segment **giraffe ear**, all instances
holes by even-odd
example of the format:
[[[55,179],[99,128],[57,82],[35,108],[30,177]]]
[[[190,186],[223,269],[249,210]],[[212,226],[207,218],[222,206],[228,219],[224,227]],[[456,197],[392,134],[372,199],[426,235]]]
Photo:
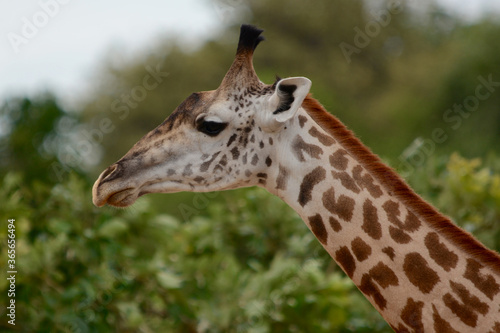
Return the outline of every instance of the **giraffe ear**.
[[[268,100],[268,105],[262,125],[270,131],[277,131],[284,123],[293,118],[297,111],[301,106],[303,101],[309,92],[311,85],[311,81],[307,78],[301,77],[284,78],[278,82],[274,93]]]

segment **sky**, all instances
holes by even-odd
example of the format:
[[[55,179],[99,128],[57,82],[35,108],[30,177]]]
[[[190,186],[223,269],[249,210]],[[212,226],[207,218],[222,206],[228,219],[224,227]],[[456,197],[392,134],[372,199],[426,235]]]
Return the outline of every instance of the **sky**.
[[[207,37],[222,25],[218,16],[220,8],[213,6],[209,1],[197,0],[170,1],[160,0],[125,1],[115,0],[98,1],[94,0],[46,0],[14,1],[0,0],[0,103],[7,96],[49,90],[53,90],[64,95],[70,95],[80,91],[83,86],[91,79],[93,73],[105,59],[110,49],[117,49],[130,55],[141,52],[146,52],[163,36],[174,36],[181,37],[193,43]]]
[[[92,81],[92,75],[106,59],[107,55],[111,49],[119,49],[125,56],[147,52],[161,37],[175,36],[183,38],[193,45],[217,33],[244,0],[219,0],[217,5],[215,1],[205,0],[146,0],[138,1],[108,0],[104,1],[90,0],[36,0],[16,1],[0,0],[0,104],[9,96],[23,96],[45,91],[56,91],[60,98],[72,98],[83,92],[87,84]],[[448,9],[472,20],[479,17],[484,13],[497,12],[500,16],[500,0],[437,0]]]

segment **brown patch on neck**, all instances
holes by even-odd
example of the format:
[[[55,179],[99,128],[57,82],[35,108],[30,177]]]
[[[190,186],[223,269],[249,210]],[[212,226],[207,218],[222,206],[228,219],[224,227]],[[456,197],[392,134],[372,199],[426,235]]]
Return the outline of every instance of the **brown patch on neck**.
[[[347,127],[334,116],[327,112],[321,104],[310,95],[308,95],[303,102],[302,106],[315,122],[319,125],[328,133],[354,158],[388,191],[390,192],[415,214],[420,217],[433,229],[477,260],[492,269],[496,274],[500,275],[500,255],[497,253],[487,248],[472,236],[457,226],[447,217],[438,212],[434,207],[425,201],[409,187],[409,186],[393,169],[386,165],[368,148],[361,143]]]

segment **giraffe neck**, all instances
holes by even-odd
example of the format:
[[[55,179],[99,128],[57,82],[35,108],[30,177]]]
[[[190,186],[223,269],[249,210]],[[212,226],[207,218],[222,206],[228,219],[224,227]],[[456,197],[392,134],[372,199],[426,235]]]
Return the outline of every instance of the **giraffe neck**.
[[[390,168],[385,166],[346,129],[337,119],[329,115],[314,99],[307,97],[297,120],[279,136],[280,144],[289,146],[276,152],[274,167],[264,186],[288,203],[302,218],[323,246],[394,329],[399,332],[500,332],[500,260],[497,254],[487,249],[452,223],[414,193]]]

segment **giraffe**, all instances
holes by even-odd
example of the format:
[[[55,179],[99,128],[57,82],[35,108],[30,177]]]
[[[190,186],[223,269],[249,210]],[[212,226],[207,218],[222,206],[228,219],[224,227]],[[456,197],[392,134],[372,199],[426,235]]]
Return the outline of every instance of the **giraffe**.
[[[250,186],[260,186],[282,199],[299,214],[324,248],[396,332],[500,332],[500,257],[457,226],[414,192],[397,174],[366,147],[334,116],[329,113],[310,94],[311,81],[305,77],[279,78],[271,85],[262,83],[255,72],[252,59],[255,48],[263,39],[262,30],[250,25],[242,25],[235,59],[217,90],[194,93],[181,103],[165,121],[138,141],[121,159],[104,170],[93,186],[93,203],[99,207],[106,204],[119,207],[130,206],[139,196],[156,192],[169,193],[181,191],[218,191]]]

